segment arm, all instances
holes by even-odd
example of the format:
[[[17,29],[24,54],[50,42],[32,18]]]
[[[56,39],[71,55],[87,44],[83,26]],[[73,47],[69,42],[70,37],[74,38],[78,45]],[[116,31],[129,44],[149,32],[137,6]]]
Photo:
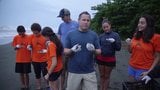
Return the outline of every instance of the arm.
[[[148,77],[149,76],[152,78],[160,77],[159,73],[160,75],[160,65],[157,66],[152,70],[148,73]]]
[[[52,58],[52,63],[50,68],[49,68],[48,72],[44,77],[47,81],[49,78],[49,76],[53,71],[57,64],[57,58],[55,57]]]
[[[48,71],[49,76],[53,71],[57,64],[57,57],[53,57],[52,59],[52,63],[50,69]]]
[[[115,49],[116,51],[120,51],[121,49],[121,40],[119,35],[117,33],[115,43]]]
[[[160,52],[155,52],[155,58],[153,63],[152,64],[152,65],[148,71],[149,72],[157,65],[160,59]]]
[[[160,59],[160,53],[158,52],[155,53],[155,58],[153,63],[152,64],[150,68],[147,72],[143,72],[142,74],[142,78],[143,77],[150,73],[150,72],[154,72],[152,71],[158,63]]]
[[[128,38],[125,40],[127,44],[127,49],[129,53],[132,53],[131,46],[131,40],[132,39]]]
[[[72,55],[73,51],[72,50],[68,48],[64,48],[64,53],[67,57],[68,56]]]
[[[101,49],[95,49],[95,53],[96,55],[100,55],[101,53]]]

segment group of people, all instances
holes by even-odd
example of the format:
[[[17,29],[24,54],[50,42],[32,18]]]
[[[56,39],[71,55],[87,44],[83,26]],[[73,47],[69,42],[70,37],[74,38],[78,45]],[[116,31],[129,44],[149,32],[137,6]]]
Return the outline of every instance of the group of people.
[[[109,87],[110,77],[112,70],[116,65],[116,59],[115,52],[121,50],[121,40],[119,34],[113,31],[111,27],[111,22],[107,19],[102,20],[102,30],[105,32],[98,36],[95,32],[90,29],[91,15],[86,11],[80,13],[78,18],[78,22],[72,20],[70,16],[70,11],[64,8],[60,10],[58,17],[60,17],[64,22],[60,24],[58,31],[58,35],[49,27],[44,27],[41,31],[41,26],[37,23],[33,23],[31,26],[32,35],[25,34],[25,28],[21,25],[17,27],[18,34],[14,37],[12,45],[16,51],[16,61],[15,72],[20,73],[20,77],[23,90],[29,90],[29,74],[31,71],[31,64],[33,65],[36,81],[36,90],[42,90],[41,79],[41,72],[43,75],[44,79],[51,90],[81,90],[79,89],[86,90],[98,90],[98,85],[100,85],[100,90],[105,90]],[[146,15],[147,16],[142,16],[139,20],[136,30],[132,39],[127,39],[126,41],[128,45],[128,49],[131,54],[128,70],[129,76],[132,79],[141,79],[146,80],[146,78],[153,69],[158,63],[160,59],[159,53],[160,49],[160,36],[154,33],[154,22],[150,16]],[[100,79],[100,83],[97,82],[97,76],[95,68],[95,64],[97,64],[99,72]],[[58,87],[58,80],[60,83],[60,87]]]

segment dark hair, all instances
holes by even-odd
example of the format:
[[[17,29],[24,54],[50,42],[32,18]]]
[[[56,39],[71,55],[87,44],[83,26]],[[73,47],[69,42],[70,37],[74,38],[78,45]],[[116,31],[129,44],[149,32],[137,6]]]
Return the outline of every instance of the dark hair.
[[[136,30],[135,35],[134,35],[136,39],[138,39],[142,38],[144,42],[149,43],[151,38],[152,38],[155,32],[155,22],[152,16],[145,14],[147,15],[143,15],[138,19],[143,18],[145,18],[147,25],[145,29],[146,30],[140,31],[139,32],[137,27]]]
[[[102,22],[102,26],[104,23],[109,23],[107,24],[111,25],[111,23],[108,19],[104,19]]]
[[[41,31],[41,27],[40,24],[36,23],[34,23],[31,25],[31,29],[32,31],[36,31],[40,32]]]
[[[21,25],[17,27],[17,32],[26,32],[25,28],[23,28],[25,27]]]
[[[91,15],[86,11],[82,12],[79,14],[78,20],[80,20],[82,15],[84,14],[89,15],[89,16],[91,20]]]
[[[50,27],[44,27],[42,31],[42,35],[44,36],[48,36],[51,41],[56,44],[57,50],[56,48],[57,56],[58,56],[62,55],[63,49],[63,47],[61,41],[59,39]]]

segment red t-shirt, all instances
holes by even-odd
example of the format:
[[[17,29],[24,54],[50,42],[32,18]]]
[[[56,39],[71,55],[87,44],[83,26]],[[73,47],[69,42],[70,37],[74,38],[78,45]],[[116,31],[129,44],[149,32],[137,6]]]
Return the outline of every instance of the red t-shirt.
[[[48,59],[47,64],[48,64],[47,69],[48,69],[48,71],[51,66],[52,62],[52,58],[54,57],[57,57],[57,61],[57,64],[53,71],[53,72],[57,72],[61,70],[62,70],[63,66],[62,61],[62,56],[58,56],[58,57],[57,56],[56,52],[56,48],[57,48],[55,44],[52,42],[50,42],[47,50],[48,50],[47,55],[47,61]]]
[[[45,36],[44,38],[41,34],[38,36],[32,35],[30,36],[31,40],[31,43],[30,41],[32,48],[32,61],[37,62],[46,62],[47,61],[46,57],[47,59],[46,53],[40,53],[41,50],[46,49],[46,41]]]
[[[28,49],[27,51],[27,45],[29,44],[29,40],[30,40],[28,35],[24,34],[26,35],[23,37],[19,35],[16,35],[13,40],[12,45],[15,49],[16,45],[20,45],[20,48],[16,50],[16,62],[18,63],[22,63],[31,62],[31,53]]]
[[[132,67],[139,69],[149,69],[154,61],[154,59],[155,51],[160,52],[160,35],[156,34],[155,34],[151,40],[150,39],[151,43],[144,43],[142,39],[138,40],[137,40],[134,38],[132,39],[131,44],[131,51],[132,51],[129,63]]]

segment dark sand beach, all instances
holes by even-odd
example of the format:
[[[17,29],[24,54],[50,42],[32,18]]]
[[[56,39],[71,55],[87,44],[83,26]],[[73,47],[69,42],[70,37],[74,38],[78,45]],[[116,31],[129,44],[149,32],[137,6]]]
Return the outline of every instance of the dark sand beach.
[[[20,82],[18,77],[20,76],[14,71],[15,69],[15,52],[11,46],[10,44],[5,44],[7,45],[0,45],[0,72],[1,70],[0,79],[0,90],[20,90]],[[110,90],[122,90],[122,81],[127,79],[127,68],[129,56],[129,54],[126,49],[124,44],[122,47],[122,50],[116,53],[117,59],[116,67],[114,69],[111,75],[111,77]],[[34,90],[35,86],[34,82],[34,78],[33,69],[31,74],[30,72],[30,90]]]

